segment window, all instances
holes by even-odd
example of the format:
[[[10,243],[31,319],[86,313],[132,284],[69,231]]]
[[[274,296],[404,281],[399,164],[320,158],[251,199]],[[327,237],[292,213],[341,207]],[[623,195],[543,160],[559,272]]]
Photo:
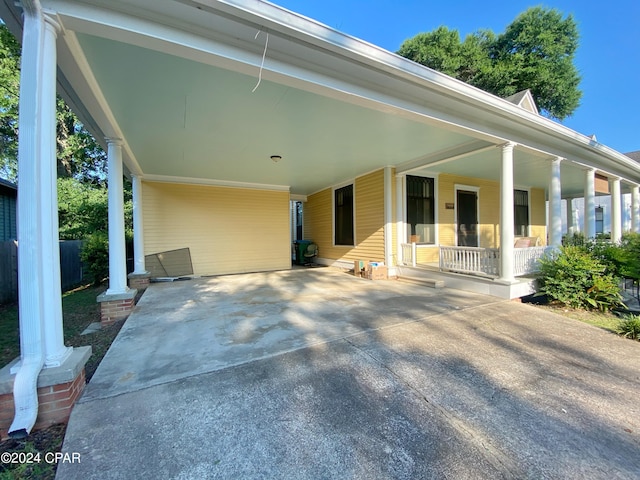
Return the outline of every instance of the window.
[[[528,236],[529,218],[529,214],[528,191],[522,190],[514,190],[514,230],[515,236]]]
[[[603,233],[604,229],[604,210],[602,206],[599,206],[595,208],[595,222],[596,234],[600,234]]]
[[[353,185],[349,185],[334,190],[334,219],[335,245],[341,245],[354,246],[353,197]]]
[[[433,178],[420,177],[407,175],[406,179],[407,205],[407,220],[408,240],[412,243],[418,243],[435,244],[435,183]]]

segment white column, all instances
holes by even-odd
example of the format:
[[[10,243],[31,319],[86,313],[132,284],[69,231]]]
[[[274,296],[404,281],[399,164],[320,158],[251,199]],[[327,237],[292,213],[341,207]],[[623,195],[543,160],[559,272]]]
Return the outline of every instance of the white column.
[[[404,262],[402,244],[405,243],[404,238],[406,230],[404,222],[404,212],[403,208],[404,202],[404,176],[396,176],[396,224],[397,256],[398,262],[401,266]]]
[[[567,235],[572,236],[576,230],[575,227],[575,222],[573,204],[573,199],[569,197],[566,200],[566,204],[567,226]]]
[[[631,231],[636,233],[640,233],[640,187],[637,185],[633,185],[631,192]]]
[[[562,229],[561,206],[561,187],[560,170],[561,158],[558,157],[551,161],[549,192],[549,245],[555,247],[560,247],[562,243]]]
[[[585,170],[584,202],[584,223],[583,230],[586,238],[595,238],[596,234],[595,209],[595,169],[589,169]]]
[[[148,273],[145,266],[144,245],[143,218],[141,193],[141,178],[137,175],[132,175],[132,193],[133,215],[134,247],[134,274],[144,274]],[[290,212],[292,216],[292,238],[295,238],[295,202],[290,202]]]
[[[116,295],[126,293],[130,290],[127,285],[124,217],[123,175],[121,141],[120,139],[107,138],[108,148],[108,226],[109,248],[109,287],[105,295]]]
[[[622,235],[622,219],[621,196],[621,191],[620,178],[613,177],[609,179],[610,183],[611,199],[611,241],[615,243],[620,242]]]
[[[42,87],[40,91],[42,126],[41,147],[43,178],[41,185],[42,201],[41,221],[43,238],[42,242],[43,254],[43,280],[45,285],[43,299],[44,315],[44,337],[45,367],[60,366],[73,350],[64,345],[64,339],[62,313],[62,294],[61,290],[57,182],[56,129],[56,41],[59,25],[50,18],[45,16],[43,38]]]
[[[513,174],[514,170],[513,161],[513,151],[516,144],[509,142],[501,146],[501,167],[500,190],[500,281],[511,283],[515,281],[514,276],[514,190]]]
[[[393,206],[392,187],[393,185],[392,168],[387,166],[384,169],[383,189],[384,187],[384,239],[385,261],[387,268],[391,268],[393,265],[393,241],[392,237],[393,229]]]

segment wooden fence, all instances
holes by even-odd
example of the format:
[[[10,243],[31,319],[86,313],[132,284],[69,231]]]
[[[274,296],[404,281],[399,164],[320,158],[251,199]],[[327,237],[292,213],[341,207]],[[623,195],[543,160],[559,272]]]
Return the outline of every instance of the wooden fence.
[[[18,249],[17,242],[13,241],[0,242],[0,304],[16,302],[18,298]],[[83,242],[79,240],[71,241],[60,241],[61,286],[64,292],[82,282],[84,272],[84,268],[80,256]]]

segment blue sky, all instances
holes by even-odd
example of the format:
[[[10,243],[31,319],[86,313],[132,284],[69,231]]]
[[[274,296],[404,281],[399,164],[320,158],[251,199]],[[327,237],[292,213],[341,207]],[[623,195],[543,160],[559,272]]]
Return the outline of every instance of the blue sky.
[[[274,0],[276,4],[316,20],[340,31],[395,52],[404,40],[422,32],[430,31],[441,25],[458,30],[462,37],[479,29],[488,28],[499,34],[522,12],[531,6],[542,5],[555,8],[566,14],[572,14],[577,21],[581,39],[575,62],[582,76],[580,87],[583,93],[580,107],[563,124],[585,135],[596,134],[598,141],[624,153],[640,149],[640,96],[637,91],[640,83],[640,2],[636,0],[613,0],[597,2],[590,0],[555,0],[544,3],[510,0],[480,2],[468,0],[433,1],[423,0]]]

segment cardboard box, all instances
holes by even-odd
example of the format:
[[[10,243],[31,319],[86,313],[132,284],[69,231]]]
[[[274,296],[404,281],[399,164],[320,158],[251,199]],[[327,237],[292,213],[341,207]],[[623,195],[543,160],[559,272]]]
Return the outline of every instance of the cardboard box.
[[[386,266],[375,266],[369,265],[367,271],[366,278],[373,280],[384,280],[388,279],[388,270]]]
[[[365,260],[357,260],[355,261],[354,262],[354,275],[358,277],[366,277],[366,273],[368,268],[369,262]]]

